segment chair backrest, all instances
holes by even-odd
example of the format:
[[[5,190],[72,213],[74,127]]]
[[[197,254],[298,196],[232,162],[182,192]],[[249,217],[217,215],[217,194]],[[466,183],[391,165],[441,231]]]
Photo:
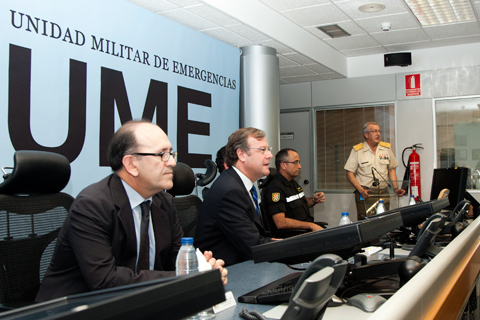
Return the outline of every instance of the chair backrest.
[[[59,192],[68,184],[70,176],[70,163],[65,157],[54,153],[38,151],[17,151],[14,156],[14,165],[12,173],[8,175],[0,186],[0,302],[5,306],[17,306],[34,301],[43,276],[51,260],[59,230],[74,199],[69,194]]]
[[[194,237],[198,218],[198,214],[202,201],[198,196],[191,194],[195,187],[195,175],[192,169],[186,163],[177,162],[177,164],[173,169],[173,187],[169,190],[167,192],[173,195],[175,199],[173,199],[179,221],[184,233],[184,237]]]

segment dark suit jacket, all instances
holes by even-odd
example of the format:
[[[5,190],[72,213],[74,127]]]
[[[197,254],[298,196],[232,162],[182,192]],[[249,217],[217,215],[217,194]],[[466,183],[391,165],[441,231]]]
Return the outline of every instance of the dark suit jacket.
[[[127,195],[120,179],[115,173],[83,190],[76,198],[60,231],[52,260],[42,282],[36,301],[44,301],[63,296],[135,283],[174,275],[176,255],[181,245],[182,230],[179,224],[171,195],[163,192],[152,196],[151,214],[156,246],[156,253],[154,270],[143,270],[136,276],[134,272],[137,255],[136,238],[132,213]]]
[[[266,235],[251,199],[241,179],[232,167],[221,174],[213,184],[209,191],[200,209],[194,244],[201,250],[208,250],[212,251],[215,258],[224,260],[226,265],[232,265],[243,261],[252,259],[251,247],[257,245],[272,241]]]

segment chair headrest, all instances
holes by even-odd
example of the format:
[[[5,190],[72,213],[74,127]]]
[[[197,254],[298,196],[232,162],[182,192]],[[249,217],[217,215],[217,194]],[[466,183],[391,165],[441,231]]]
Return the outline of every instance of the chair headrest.
[[[191,194],[195,187],[195,175],[192,169],[186,163],[177,162],[176,166],[173,169],[173,187],[169,190],[166,191],[174,196],[179,195],[187,195]]]
[[[199,179],[197,182],[197,186],[204,186],[210,183],[215,178],[217,171],[217,167],[214,161],[208,159],[206,160],[205,161],[205,166],[207,167],[207,171],[203,174],[197,173],[196,175]]]
[[[258,185],[260,189],[266,187],[275,177],[277,173],[277,172],[276,168],[274,168],[270,167],[269,170],[270,170],[270,174],[264,178],[260,179]]]
[[[14,157],[14,164],[12,173],[6,178],[4,182],[0,184],[0,194],[44,194],[60,192],[67,184],[69,180],[71,172],[70,164],[67,158],[62,155],[56,153],[41,151],[20,150],[15,152]]]

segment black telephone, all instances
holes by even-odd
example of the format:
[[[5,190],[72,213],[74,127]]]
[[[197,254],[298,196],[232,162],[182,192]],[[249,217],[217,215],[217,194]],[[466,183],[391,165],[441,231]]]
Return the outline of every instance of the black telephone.
[[[308,268],[299,279],[291,296],[288,307],[281,319],[282,320],[308,320],[321,319],[326,309],[328,303],[336,292],[342,282],[347,271],[348,263],[338,256],[333,254],[324,254],[313,261]]]

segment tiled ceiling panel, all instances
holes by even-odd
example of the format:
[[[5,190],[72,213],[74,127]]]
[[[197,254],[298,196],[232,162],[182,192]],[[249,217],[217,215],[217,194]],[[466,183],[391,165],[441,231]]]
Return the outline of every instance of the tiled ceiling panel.
[[[279,57],[281,83],[290,83],[341,78],[346,76],[311,53],[311,48],[333,48],[335,53],[342,57],[353,57],[457,45],[480,42],[480,21],[423,27],[410,10],[403,0],[225,0],[216,3],[212,0],[126,0],[132,3],[236,47],[252,45],[263,45],[275,48]],[[332,39],[316,27],[337,24],[352,36]],[[385,9],[377,12],[361,12],[358,7],[371,3],[385,4]],[[240,19],[236,14],[220,8],[219,3],[236,6],[249,14]],[[295,35],[302,35],[302,31],[309,36],[311,40],[307,46],[298,45]],[[262,20],[266,15],[279,18],[274,21],[285,21],[277,25]],[[471,0],[477,19],[480,8],[480,0]],[[258,12],[248,7],[253,5],[262,5],[263,12]],[[383,31],[381,25],[386,22],[390,23],[390,31]],[[281,34],[275,32],[282,29]],[[283,37],[286,33],[289,37]]]

